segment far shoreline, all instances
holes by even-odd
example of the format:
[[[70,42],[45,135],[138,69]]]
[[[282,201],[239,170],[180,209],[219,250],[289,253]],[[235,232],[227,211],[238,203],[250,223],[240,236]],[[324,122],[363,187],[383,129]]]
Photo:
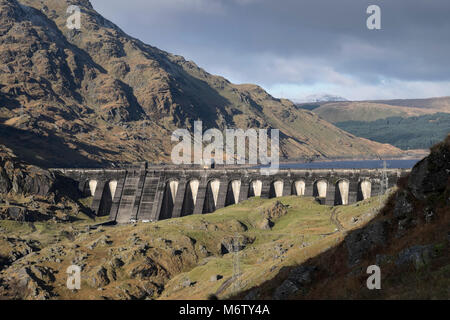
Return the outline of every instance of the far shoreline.
[[[359,157],[344,157],[322,158],[320,157],[312,159],[298,158],[300,159],[286,159],[280,160],[280,164],[310,163],[327,162],[354,161],[371,161],[382,160],[380,161],[387,160],[385,161],[394,160],[420,160],[426,157],[430,152],[429,150],[417,150],[412,150],[404,151],[410,153],[405,155],[400,156],[392,155],[386,155],[378,158],[374,157],[368,157],[366,158],[358,156]]]

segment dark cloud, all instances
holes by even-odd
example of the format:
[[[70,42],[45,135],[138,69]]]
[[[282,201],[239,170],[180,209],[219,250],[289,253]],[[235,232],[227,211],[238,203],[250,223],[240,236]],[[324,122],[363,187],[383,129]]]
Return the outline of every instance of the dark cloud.
[[[357,98],[392,98],[398,96],[403,98],[439,95],[450,95],[450,59],[450,2],[446,0],[385,0],[381,1],[351,0],[283,0],[277,1],[267,0],[92,0],[94,7],[102,14],[116,23],[127,32],[143,41],[168,51],[185,56],[211,72],[221,74],[236,82],[253,82],[263,86],[275,95],[296,98],[320,91]],[[366,8],[372,4],[380,5],[382,12],[382,30],[373,31],[366,28]]]

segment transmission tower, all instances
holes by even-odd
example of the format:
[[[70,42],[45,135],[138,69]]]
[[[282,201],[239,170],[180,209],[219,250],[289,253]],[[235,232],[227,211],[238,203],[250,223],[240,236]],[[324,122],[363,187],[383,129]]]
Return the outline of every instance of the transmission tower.
[[[231,244],[231,248],[233,253],[233,280],[234,278],[233,286],[233,290],[234,294],[236,294],[240,291],[241,287],[240,279],[241,271],[239,252],[241,248],[241,244],[242,236],[237,233],[236,233],[232,240]]]
[[[385,160],[383,160],[383,167],[380,182],[380,205],[380,210],[382,206],[384,201],[383,200],[385,194],[388,188],[388,183],[387,168],[387,164]]]

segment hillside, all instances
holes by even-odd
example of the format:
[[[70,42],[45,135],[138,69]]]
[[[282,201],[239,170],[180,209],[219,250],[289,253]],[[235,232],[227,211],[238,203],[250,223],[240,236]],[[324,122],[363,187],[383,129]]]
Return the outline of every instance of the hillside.
[[[155,162],[169,160],[172,143],[169,137],[176,128],[191,128],[194,120],[202,119],[204,128],[280,128],[282,158],[322,157],[376,157],[377,153],[385,155],[401,155],[401,151],[393,147],[358,138],[339,129],[310,112],[297,109],[290,101],[274,98],[256,85],[235,85],[223,78],[209,74],[192,62],[153,47],[129,36],[115,25],[98,14],[87,0],[68,1],[54,0],[45,1],[31,0],[0,0],[0,142],[13,150],[21,159],[44,167],[69,166],[73,167],[114,165],[143,160]],[[81,6],[81,30],[66,29],[67,7],[73,4]]]
[[[415,117],[390,117],[369,122],[359,121],[348,121],[334,123],[340,128],[357,136],[364,137],[376,141],[393,145],[404,150],[413,149],[426,149],[445,138],[450,131],[450,113],[436,113]]]
[[[321,105],[312,111],[328,122],[335,123],[347,121],[360,121],[369,122],[381,119],[398,116],[399,117],[408,117],[425,115],[426,114],[438,112],[438,109],[424,109],[412,107],[407,107],[391,105],[376,102],[338,102],[334,103],[328,103]]]
[[[450,116],[450,97],[440,98],[392,100],[380,101],[364,101],[298,104],[298,108],[309,110],[313,112],[323,119],[348,132],[360,137],[383,143],[387,143],[404,150],[419,149],[427,149],[444,138],[450,131],[448,120]]]
[[[329,122],[334,123],[349,121],[357,121],[370,122],[381,119],[385,119],[391,117],[408,117],[421,116],[429,114],[442,113],[450,113],[450,97],[437,97],[439,98],[417,99],[378,100],[368,101],[352,101],[330,102],[324,101],[318,102],[302,103],[296,104],[298,108],[303,109],[310,110]]]
[[[163,221],[116,226],[98,225],[102,218],[95,221],[78,210],[58,208],[67,212],[69,219],[22,221],[11,216],[0,221],[0,297],[7,299],[203,299],[211,298],[280,299],[355,299],[359,298],[368,299],[449,299],[449,274],[450,180],[449,175],[450,135],[446,141],[434,147],[430,155],[415,166],[410,176],[400,181],[398,188],[382,198],[376,197],[352,205],[332,207],[320,205],[312,198],[291,196],[273,199],[252,198],[239,204],[221,209],[212,214],[187,216]],[[380,265],[382,272],[382,290],[369,291],[366,287],[367,265]],[[66,285],[66,267],[75,264],[82,268],[80,290],[67,290]],[[28,203],[34,198],[27,195],[24,202]]]
[[[72,222],[61,223],[37,221],[31,223],[9,220],[0,220],[0,297],[7,299],[205,299],[212,293],[222,299],[232,296],[237,287],[244,290],[274,278],[283,267],[296,265],[334,244],[342,235],[338,230],[342,223],[345,228],[352,228],[371,218],[379,203],[377,198],[370,199],[361,204],[334,209],[320,205],[311,198],[286,197],[268,200],[253,198],[241,204],[225,208],[208,215],[195,215],[152,223],[144,223],[111,227],[101,226],[95,229],[87,227],[103,220],[94,221],[81,214],[73,215]],[[65,286],[67,276],[65,271],[72,263],[82,267],[81,290],[68,290]],[[239,251],[240,267],[243,274],[238,280],[233,277],[234,248]],[[331,219],[332,213],[339,217],[339,226]]]
[[[450,240],[449,236],[450,224],[450,134],[445,140],[431,148],[431,154],[416,165],[409,176],[400,181],[397,189],[387,200],[381,211],[369,222],[364,226],[344,233],[344,239],[333,247],[297,266],[284,268],[276,277],[238,296],[252,296],[258,298],[273,298],[277,295],[283,299],[439,299],[448,300],[450,296]],[[378,265],[381,271],[381,290],[367,290],[366,281],[369,276],[366,271],[369,265]]]
[[[83,216],[91,214],[91,210],[84,206],[80,199],[81,195],[76,182],[66,177],[26,163],[17,158],[11,150],[1,145],[0,146],[0,219],[19,221],[26,223],[40,221],[70,221],[74,218],[70,215],[79,213]]]
[[[440,97],[421,99],[403,99],[385,100],[381,100],[377,102],[382,103],[389,105],[407,107],[410,108],[419,108],[424,110],[427,109],[431,112],[435,112],[436,110],[442,112],[450,112],[450,97]]]

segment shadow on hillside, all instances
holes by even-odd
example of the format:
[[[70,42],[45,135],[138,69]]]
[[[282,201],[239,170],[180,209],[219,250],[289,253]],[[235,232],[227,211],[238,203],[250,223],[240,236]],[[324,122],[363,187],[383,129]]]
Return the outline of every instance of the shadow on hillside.
[[[20,161],[24,161],[30,164],[44,168],[59,167],[82,167],[97,168],[108,163],[105,161],[97,161],[82,155],[78,150],[83,150],[91,155],[112,154],[116,154],[110,151],[75,141],[71,141],[72,144],[76,145],[77,149],[73,149],[68,146],[63,138],[57,136],[49,130],[41,129],[42,133],[36,133],[31,131],[19,129],[6,125],[0,124],[0,143],[11,149]]]
[[[375,256],[381,248],[380,246],[374,246],[366,251],[361,251],[358,257],[358,262],[354,263],[354,257],[349,256],[348,247],[348,243],[365,237],[360,235],[367,234],[381,215],[367,223],[367,225],[349,232],[341,242],[335,245],[332,244],[322,252],[308,259],[302,264],[282,267],[273,278],[264,282],[260,285],[244,291],[235,296],[231,297],[232,300],[238,299],[253,300],[266,299],[271,300],[310,299],[311,289],[327,287],[328,292],[328,296],[313,297],[313,299],[332,299],[351,298],[342,296],[342,290],[345,286],[349,290],[350,288],[361,291],[364,289],[365,281],[361,280],[359,288],[354,289],[354,277],[349,278],[348,274],[355,273],[355,276],[360,277],[364,274],[367,266],[375,263]],[[376,290],[370,292],[367,290],[365,298],[378,298]],[[345,279],[339,283],[340,287],[336,288],[336,284],[333,279]],[[306,248],[302,250],[308,250],[308,246]],[[372,264],[367,262],[372,260]]]
[[[233,118],[233,112],[238,112],[238,110],[232,110],[228,108],[233,104],[225,97],[211,84],[202,79],[192,75],[182,67],[182,63],[172,61],[162,54],[158,54],[150,58],[156,58],[160,63],[162,68],[174,77],[176,85],[172,91],[174,101],[178,106],[173,111],[174,121],[176,125],[186,125],[186,119],[190,119],[191,125],[200,118],[203,123],[203,130],[210,128],[219,128],[223,129],[224,122],[228,124],[234,123]],[[147,55],[152,48],[138,40],[137,40],[140,47]]]
[[[296,266],[282,267],[275,277],[261,284],[230,298],[234,299],[282,299],[389,299],[399,294],[412,293],[412,297],[425,297],[434,294],[433,284],[428,283],[430,276],[428,272],[439,266],[449,264],[445,254],[427,253],[416,251],[427,247],[427,244],[443,243],[447,242],[450,205],[444,198],[433,202],[434,219],[427,222],[423,215],[425,203],[431,203],[409,197],[412,210],[408,221],[409,225],[402,228],[398,227],[405,219],[397,214],[408,207],[401,199],[403,194],[410,191],[406,186],[409,177],[398,180],[398,190],[389,197],[378,215],[362,227],[349,231],[340,242],[327,248],[321,253]],[[366,286],[366,281],[371,274],[366,274],[369,265],[378,265],[382,270],[383,290],[369,290]],[[420,276],[417,267],[417,253],[425,263]],[[447,194],[450,190],[450,179],[447,184]]]
[[[345,278],[352,269],[349,265],[349,256],[345,246],[346,239],[354,234],[360,233],[366,228],[362,228],[353,231],[348,234],[342,242],[336,245],[332,245],[323,252],[308,259],[303,264],[282,267],[273,278],[264,282],[260,285],[251,288],[231,297],[230,300],[261,300],[278,300],[301,299],[303,295],[310,293],[311,288],[318,286],[328,285],[331,277],[340,278]],[[335,298],[334,285],[329,287],[330,297],[320,297],[319,299],[331,299]],[[291,274],[298,274],[298,278],[293,278]],[[363,270],[361,264],[357,266]],[[291,288],[295,286],[295,291]]]

